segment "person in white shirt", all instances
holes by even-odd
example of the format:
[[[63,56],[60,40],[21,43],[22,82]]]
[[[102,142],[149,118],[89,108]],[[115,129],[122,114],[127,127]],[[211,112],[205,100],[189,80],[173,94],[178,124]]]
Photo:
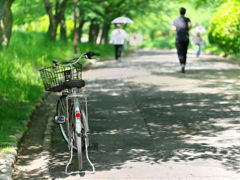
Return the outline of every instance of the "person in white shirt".
[[[124,39],[128,37],[128,35],[123,29],[119,29],[121,28],[121,24],[116,24],[116,29],[113,30],[111,34],[110,44],[114,44],[115,46],[115,57],[117,61],[120,57],[121,59],[123,49]]]

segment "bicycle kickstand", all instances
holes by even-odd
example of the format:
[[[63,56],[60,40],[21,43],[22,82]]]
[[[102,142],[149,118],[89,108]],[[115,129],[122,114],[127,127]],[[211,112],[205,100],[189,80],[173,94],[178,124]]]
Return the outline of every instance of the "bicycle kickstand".
[[[88,161],[92,167],[94,169],[91,171],[77,171],[68,173],[67,170],[67,169],[70,164],[72,160],[73,152],[73,144],[74,136],[72,136],[71,139],[71,143],[70,147],[71,145],[70,149],[71,153],[70,159],[65,169],[65,174],[68,175],[74,174],[85,173],[89,173],[94,174],[95,172],[95,168],[93,164],[91,162],[88,156],[88,148],[87,143],[86,143],[85,144],[86,156]],[[87,136],[89,135],[85,135],[85,142],[88,142],[87,141]]]

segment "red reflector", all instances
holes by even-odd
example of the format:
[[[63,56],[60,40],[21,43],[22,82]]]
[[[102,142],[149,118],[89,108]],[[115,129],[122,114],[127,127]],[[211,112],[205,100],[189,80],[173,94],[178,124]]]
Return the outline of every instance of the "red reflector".
[[[80,118],[81,114],[80,113],[76,113],[76,117],[79,118]]]

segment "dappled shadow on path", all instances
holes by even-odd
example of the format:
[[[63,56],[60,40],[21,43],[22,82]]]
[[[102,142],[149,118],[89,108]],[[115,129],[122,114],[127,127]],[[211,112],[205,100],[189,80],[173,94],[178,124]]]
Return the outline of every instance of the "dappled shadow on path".
[[[208,64],[199,64],[198,60],[197,62],[190,62],[189,69],[186,74],[181,74],[177,72],[168,72],[169,68],[164,65],[157,71],[157,63],[140,66],[151,70],[151,75],[144,77],[134,77],[130,78],[130,85],[132,88],[135,100],[145,119],[151,131],[154,145],[155,153],[149,155],[155,163],[171,161],[178,162],[188,162],[201,159],[210,160],[214,160],[223,165],[229,170],[235,170],[235,172],[240,173],[240,165],[239,134],[240,130],[239,121],[239,112],[240,108],[238,91],[240,90],[238,81],[239,73],[239,66],[235,67],[231,65],[223,66],[215,63],[211,69]]]
[[[136,91],[141,87],[141,94],[135,92],[137,101],[141,110],[144,115],[152,134],[155,152],[152,157],[155,162],[161,162],[172,161],[179,162],[183,161],[186,162],[198,159],[211,159],[216,160],[225,165],[226,165],[226,168],[233,169],[240,173],[239,158],[240,152],[238,143],[240,139],[238,135],[240,131],[239,122],[239,106],[238,101],[235,96],[230,99],[223,95],[217,94],[191,93],[191,94],[175,92],[160,91],[158,86],[154,92],[155,87],[153,86],[147,88],[147,89],[151,88],[151,93],[147,92],[143,93],[143,87],[135,85],[133,89]]]
[[[167,162],[195,164],[204,166],[213,163],[221,165],[227,170],[231,170],[240,174],[240,157],[239,134],[240,130],[239,121],[240,102],[238,93],[239,89],[237,81],[239,69],[231,66],[223,67],[216,63],[214,69],[212,69],[204,63],[212,62],[206,58],[204,62],[189,62],[189,68],[186,74],[181,74],[175,70],[180,66],[172,61],[164,62],[146,62],[140,59],[138,63],[132,61],[128,61],[128,66],[137,71],[143,72],[143,76],[124,71],[123,75],[127,76],[127,80],[122,77],[118,78],[111,76],[107,79],[100,78],[88,81],[86,93],[89,95],[89,116],[91,133],[90,137],[92,141],[99,143],[99,149],[96,151],[90,151],[90,159],[94,164],[97,171],[109,171],[115,169],[131,168],[131,163],[146,163],[146,168],[152,165],[159,165]],[[65,177],[63,170],[68,159],[67,148],[61,138],[54,138],[53,151],[54,156],[51,171],[56,174],[61,167],[62,170],[58,177]],[[111,68],[121,70],[125,69],[121,64],[115,64]],[[91,168],[84,158],[84,166],[87,170]],[[108,71],[109,67],[104,65],[100,69]],[[76,158],[72,165],[72,169],[76,168]],[[61,161],[54,161],[60,157]],[[59,133],[56,127],[54,132]],[[135,101],[128,101],[133,98]],[[55,166],[61,162],[60,166]],[[60,152],[56,150],[60,148]]]

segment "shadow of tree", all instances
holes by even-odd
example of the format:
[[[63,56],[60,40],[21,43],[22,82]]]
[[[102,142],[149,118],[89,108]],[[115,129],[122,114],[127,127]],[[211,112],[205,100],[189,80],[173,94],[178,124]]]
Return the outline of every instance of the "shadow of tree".
[[[204,63],[198,68],[200,61],[196,61],[194,66],[189,69],[185,75],[180,74],[175,70],[180,66],[175,62],[163,60],[149,63],[154,56],[153,54],[146,63],[143,56],[136,64],[136,61],[128,61],[128,66],[137,71],[148,72],[148,75],[138,76],[131,74],[126,71],[121,72],[123,75],[118,78],[111,76],[105,79],[101,77],[89,80],[85,91],[89,96],[89,125],[91,130],[90,141],[98,143],[99,147],[98,151],[90,150],[89,155],[91,160],[94,164],[97,171],[109,171],[113,169],[121,169],[125,167],[128,162],[143,162],[150,165],[157,164],[162,164],[166,162],[186,163],[198,160],[206,160],[223,165],[226,170],[232,170],[240,174],[240,150],[238,133],[240,132],[239,119],[239,97],[238,93],[239,89],[237,82],[239,75],[238,68],[214,69],[204,68]],[[64,168],[69,156],[67,148],[59,134],[59,130],[54,125],[53,144],[52,143],[53,150],[51,172],[55,177],[66,177],[64,173]],[[186,91],[173,88],[175,83],[182,83],[186,83]],[[110,68],[123,70],[123,64],[112,64]],[[177,81],[163,83],[157,79],[161,80],[168,77]],[[76,169],[77,162],[76,156],[69,170]],[[102,65],[99,69],[105,71],[109,71],[109,65]],[[87,169],[92,169],[85,158],[83,167]],[[148,81],[154,76],[157,80]],[[207,59],[203,60],[211,62],[211,58]],[[127,80],[123,77],[127,75]],[[188,90],[189,82],[191,85]]]

